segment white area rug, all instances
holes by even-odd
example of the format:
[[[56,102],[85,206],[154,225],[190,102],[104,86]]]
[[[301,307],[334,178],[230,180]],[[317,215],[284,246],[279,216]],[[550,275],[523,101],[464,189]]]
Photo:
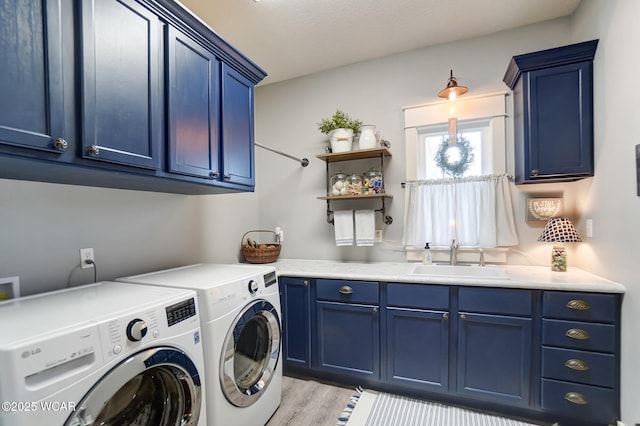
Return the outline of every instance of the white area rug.
[[[536,426],[532,424],[520,421],[433,402],[415,399],[367,390],[365,390],[358,399],[354,409],[348,418],[347,426]]]

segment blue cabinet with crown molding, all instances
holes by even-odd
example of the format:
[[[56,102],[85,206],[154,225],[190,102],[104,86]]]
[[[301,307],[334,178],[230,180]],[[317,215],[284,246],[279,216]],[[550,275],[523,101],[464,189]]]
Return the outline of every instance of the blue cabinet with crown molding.
[[[253,191],[255,182],[254,169],[253,87],[266,76],[266,72],[230,45],[179,3],[172,0],[91,0],[82,1],[34,0],[19,2],[0,0],[0,52],[5,59],[0,66],[3,80],[0,84],[0,177],[45,182],[187,194],[202,194]]]
[[[593,118],[593,62],[598,40],[586,42],[515,56],[511,59],[503,80],[513,91],[515,143],[515,183],[520,184],[577,180],[594,175]]]

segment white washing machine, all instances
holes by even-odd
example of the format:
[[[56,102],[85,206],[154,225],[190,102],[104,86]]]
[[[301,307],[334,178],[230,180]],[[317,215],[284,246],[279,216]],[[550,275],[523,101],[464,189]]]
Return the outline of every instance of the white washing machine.
[[[207,389],[207,409],[209,426],[253,426],[264,425],[280,405],[282,388],[282,364],[280,360],[281,339],[280,304],[278,284],[274,266],[234,264],[199,264],[190,266],[118,279],[124,281],[142,284],[193,289],[197,292],[200,310]]]
[[[188,290],[150,287],[114,282],[104,282],[32,296],[0,303],[0,404],[0,426],[13,426],[162,425],[205,426],[206,417],[203,357],[196,293]]]

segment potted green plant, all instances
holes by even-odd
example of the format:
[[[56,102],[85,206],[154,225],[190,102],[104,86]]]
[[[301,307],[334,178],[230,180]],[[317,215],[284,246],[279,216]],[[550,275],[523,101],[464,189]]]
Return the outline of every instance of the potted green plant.
[[[334,153],[339,152],[350,151],[352,144],[354,135],[358,130],[362,124],[362,121],[353,119],[346,113],[339,109],[338,108],[331,118],[323,118],[318,125],[319,130],[330,137],[331,148]]]

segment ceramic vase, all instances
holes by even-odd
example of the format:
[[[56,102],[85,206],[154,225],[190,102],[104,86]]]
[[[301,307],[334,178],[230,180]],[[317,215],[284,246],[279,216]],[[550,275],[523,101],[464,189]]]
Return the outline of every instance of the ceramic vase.
[[[353,130],[351,129],[340,128],[333,130],[330,134],[330,143],[332,152],[335,153],[351,151],[352,147],[353,137]]]

